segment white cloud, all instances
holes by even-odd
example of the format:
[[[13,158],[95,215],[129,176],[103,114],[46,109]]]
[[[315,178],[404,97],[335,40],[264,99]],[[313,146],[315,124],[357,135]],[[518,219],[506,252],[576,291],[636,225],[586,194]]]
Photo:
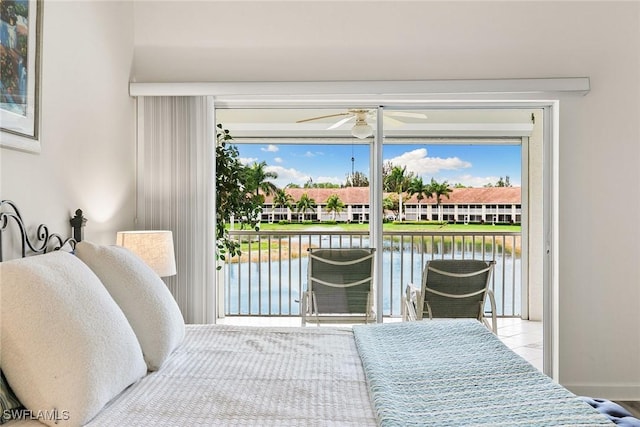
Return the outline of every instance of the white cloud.
[[[280,157],[275,157],[273,160],[277,163],[283,163],[283,159]]]
[[[249,165],[259,161],[259,159],[258,158],[254,158],[248,157],[247,158],[239,157],[238,160],[244,165]]]
[[[322,152],[318,152],[306,151],[303,155],[303,157],[307,157],[309,158],[324,154]]]
[[[420,148],[415,150],[409,151],[390,159],[386,159],[385,162],[390,162],[394,165],[403,167],[406,166],[407,171],[412,172],[419,176],[430,175],[435,175],[444,170],[455,170],[467,168],[472,166],[470,162],[464,161],[457,157],[444,158],[432,157],[428,157],[427,149]]]
[[[275,165],[277,166],[267,166],[264,171],[277,173],[278,178],[272,181],[278,188],[283,188],[288,184],[293,183],[301,186],[308,182],[311,177],[314,183],[328,183],[341,184],[345,180],[334,176],[316,176],[318,177],[311,176],[294,168],[287,168]]]
[[[266,166],[265,171],[277,173],[278,177],[277,179],[272,181],[280,188],[284,188],[287,184],[292,183],[302,185],[309,180],[310,176],[293,168],[285,168],[281,166]]]
[[[275,145],[271,144],[270,144],[265,147],[261,148],[261,151],[268,152],[275,152],[279,151],[279,147]]]
[[[487,184],[494,184],[498,181],[499,177],[487,176],[489,177],[482,177],[470,175],[459,175],[461,176],[453,177],[447,180],[450,184],[454,184],[459,183],[467,187],[477,187],[475,188],[483,187]]]

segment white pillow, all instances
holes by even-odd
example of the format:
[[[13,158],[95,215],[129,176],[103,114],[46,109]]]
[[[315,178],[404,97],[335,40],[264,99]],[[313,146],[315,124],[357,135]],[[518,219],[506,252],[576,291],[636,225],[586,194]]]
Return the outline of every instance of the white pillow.
[[[0,263],[0,358],[3,371],[17,397],[34,416],[42,415],[40,420],[47,425],[81,426],[96,415],[104,405],[128,386],[146,374],[146,368],[140,346],[130,325],[120,309],[92,271],[73,255],[62,251]]]
[[[185,333],[184,319],[176,302],[163,281],[143,260],[126,248],[118,246],[100,246],[87,241],[76,244],[76,255],[92,269],[124,312],[139,340],[147,366],[151,371],[159,369],[167,358],[183,340]]]

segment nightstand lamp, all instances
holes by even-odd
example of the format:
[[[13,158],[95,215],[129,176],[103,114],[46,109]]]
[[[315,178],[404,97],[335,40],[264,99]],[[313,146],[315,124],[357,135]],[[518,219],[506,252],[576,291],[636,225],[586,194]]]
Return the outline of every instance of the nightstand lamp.
[[[116,240],[116,244],[124,247],[130,250],[137,255],[143,260],[161,277],[168,277],[176,274],[176,267],[172,231],[144,230],[138,231],[123,231],[117,232]]]

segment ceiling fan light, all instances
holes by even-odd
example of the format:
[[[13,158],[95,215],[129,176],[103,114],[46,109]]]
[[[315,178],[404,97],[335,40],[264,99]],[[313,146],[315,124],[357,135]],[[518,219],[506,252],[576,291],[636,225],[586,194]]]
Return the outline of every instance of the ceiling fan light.
[[[358,122],[353,126],[352,131],[352,135],[357,138],[362,139],[369,137],[373,134],[373,130],[372,127],[365,122]]]

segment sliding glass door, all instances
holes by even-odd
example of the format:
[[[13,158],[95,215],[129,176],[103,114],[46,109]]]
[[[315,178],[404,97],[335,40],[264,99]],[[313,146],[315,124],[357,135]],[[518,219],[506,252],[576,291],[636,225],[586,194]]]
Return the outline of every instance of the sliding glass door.
[[[303,254],[307,246],[355,244],[379,248],[376,267],[378,317],[400,317],[403,289],[409,283],[419,283],[423,266],[427,259],[451,257],[477,257],[501,261],[492,285],[498,295],[500,316],[528,316],[527,205],[528,136],[533,128],[530,110],[388,109],[378,107],[335,109],[223,109],[217,111],[218,122],[228,128],[239,151],[239,157],[254,177],[247,190],[264,198],[261,220],[261,231],[297,230],[286,239],[264,243],[280,252],[246,248],[263,261],[252,266],[239,262],[232,265],[230,280],[239,282],[225,291],[229,314],[266,315],[298,315],[294,301],[299,297],[305,282],[304,263],[281,255],[296,250]],[[353,242],[354,229],[361,236]],[[309,236],[303,236],[301,229],[309,230]],[[253,286],[242,281],[258,281]],[[325,236],[317,235],[322,230],[328,231]]]

